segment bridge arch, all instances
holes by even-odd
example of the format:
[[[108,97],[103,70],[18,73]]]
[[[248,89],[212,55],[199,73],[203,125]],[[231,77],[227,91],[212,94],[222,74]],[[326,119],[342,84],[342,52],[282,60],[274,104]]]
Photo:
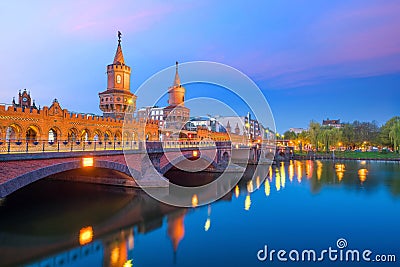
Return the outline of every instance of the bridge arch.
[[[188,157],[184,155],[181,155],[171,160],[173,161],[169,162],[168,160],[168,163],[164,166],[160,168],[160,172],[163,176],[166,173],[175,166],[182,162],[187,161],[185,160],[190,160],[191,157]],[[208,166],[212,166],[215,170],[216,169],[218,168],[218,164],[213,160],[209,157],[205,155],[203,155],[199,158],[195,160],[201,160],[204,162],[208,163]]]
[[[55,174],[61,173],[67,171],[84,168],[83,167],[80,160],[73,160],[75,161],[70,161],[46,166],[18,176],[4,183],[0,189],[0,196],[3,197],[8,195],[32,183]],[[94,167],[99,168],[103,168],[117,171],[125,174],[132,178],[136,182],[137,179],[141,179],[141,173],[137,170],[128,167],[127,165],[111,161],[101,160],[94,160]]]

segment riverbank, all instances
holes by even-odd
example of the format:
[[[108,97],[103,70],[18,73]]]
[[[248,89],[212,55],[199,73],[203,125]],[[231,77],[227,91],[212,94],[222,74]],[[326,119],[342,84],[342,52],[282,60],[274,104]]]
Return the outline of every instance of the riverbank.
[[[294,155],[294,159],[320,159],[343,160],[369,160],[392,161],[400,161],[400,155],[396,153],[390,152],[385,153],[381,152],[366,152],[344,151],[339,151],[327,153],[320,152],[314,153],[316,152],[307,152],[309,153],[303,152],[301,153],[297,150]]]

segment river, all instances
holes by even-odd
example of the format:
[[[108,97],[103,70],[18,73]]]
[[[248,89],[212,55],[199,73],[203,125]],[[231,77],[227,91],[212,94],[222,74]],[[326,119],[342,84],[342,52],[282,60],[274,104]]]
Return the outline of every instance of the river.
[[[189,208],[178,208],[159,203],[140,190],[108,186],[52,180],[39,181],[12,194],[0,201],[0,266],[194,266],[346,266],[365,266],[366,260],[346,262],[338,256],[336,260],[329,259],[326,254],[321,264],[318,259],[321,251],[330,247],[346,254],[346,250],[372,251],[369,259],[375,261],[377,256],[396,255],[397,265],[400,259],[400,164],[396,162],[350,161],[335,162],[323,161],[293,161],[273,166],[265,171],[268,175],[265,181],[260,177],[250,182],[251,167],[236,187],[223,198],[209,205]],[[178,183],[193,183],[193,177],[186,173],[171,171],[168,176]],[[303,250],[315,250],[317,254],[316,262],[300,262]],[[270,259],[270,250],[285,250],[287,262],[277,259],[277,252]],[[203,179],[210,182],[217,174],[205,173]],[[257,254],[263,258],[266,246],[268,257],[261,262]],[[289,251],[299,251],[299,262],[293,252],[289,258]],[[392,262],[386,262],[383,266],[397,266]],[[338,240],[347,245],[340,248]]]

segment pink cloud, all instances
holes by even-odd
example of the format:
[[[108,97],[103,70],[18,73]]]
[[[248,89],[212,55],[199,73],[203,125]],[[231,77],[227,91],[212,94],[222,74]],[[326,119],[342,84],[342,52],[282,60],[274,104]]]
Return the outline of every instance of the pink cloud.
[[[166,2],[161,2],[157,4],[140,3],[135,1],[119,0],[114,1],[76,2],[70,2],[63,4],[53,6],[48,16],[54,21],[63,32],[72,35],[87,35],[96,37],[100,37],[111,32],[118,30],[131,32],[137,32],[145,30],[154,25],[161,20],[165,19],[168,14],[181,11],[195,5],[182,4],[177,7]]]
[[[321,14],[320,18],[310,23],[308,27],[299,28],[302,40],[294,40],[293,45],[286,49],[275,52],[268,52],[268,49],[255,49],[236,58],[232,62],[233,66],[241,67],[256,80],[266,81],[277,88],[286,88],[318,83],[324,80],[339,78],[372,76],[400,72],[400,4],[393,2],[378,2],[373,5],[357,7],[347,5],[326,13]]]

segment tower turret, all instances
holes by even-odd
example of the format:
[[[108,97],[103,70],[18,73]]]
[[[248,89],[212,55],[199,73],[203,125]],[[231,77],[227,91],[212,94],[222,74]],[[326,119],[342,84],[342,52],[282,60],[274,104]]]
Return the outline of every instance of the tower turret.
[[[184,103],[185,89],[181,84],[179,75],[178,70],[178,62],[176,62],[176,71],[174,81],[172,86],[168,89],[169,97],[168,104],[171,106],[177,106],[179,105],[184,106]]]
[[[124,119],[125,115],[132,116],[136,108],[136,97],[130,90],[130,82],[131,68],[125,64],[121,44],[121,34],[118,30],[118,43],[116,52],[114,58],[113,63],[107,66],[107,90],[99,93],[100,103],[99,107],[103,112],[103,116],[119,119]]]

